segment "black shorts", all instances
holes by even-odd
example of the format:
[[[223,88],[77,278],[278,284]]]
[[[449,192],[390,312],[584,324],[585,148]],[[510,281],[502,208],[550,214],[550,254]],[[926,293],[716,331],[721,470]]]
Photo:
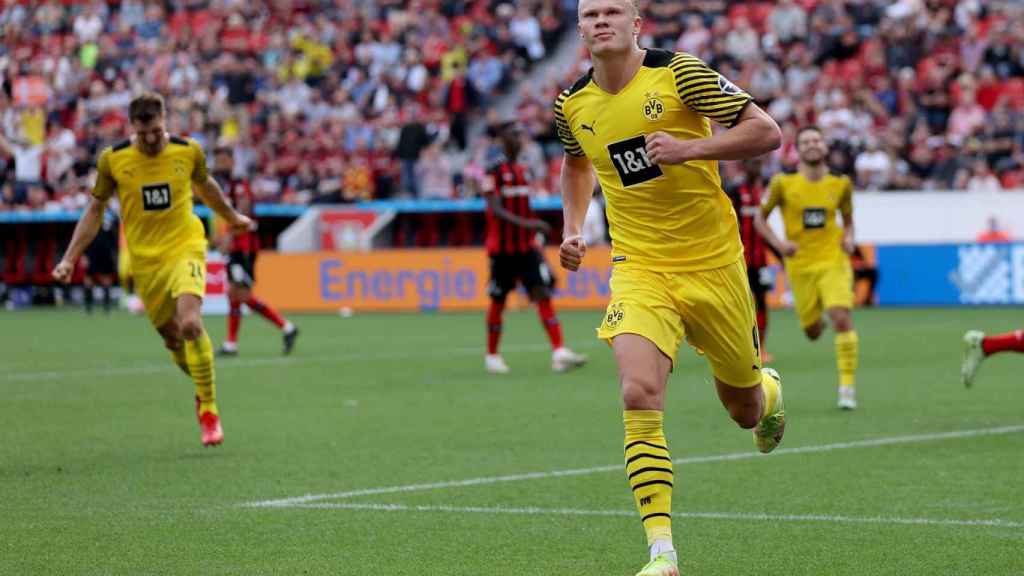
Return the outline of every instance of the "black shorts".
[[[554,286],[554,279],[550,269],[538,251],[533,251],[522,254],[496,255],[490,256],[490,282],[488,286],[488,293],[491,298],[502,299],[510,292],[516,288],[517,283],[521,283],[532,298],[542,299],[550,297],[551,291]]]
[[[752,294],[757,298],[763,297],[774,288],[772,269],[768,266],[759,268],[748,268],[748,280]]]
[[[226,270],[229,284],[235,286],[239,286],[250,288],[254,285],[255,277],[255,265],[256,253],[232,252],[229,256]]]
[[[117,272],[117,266],[114,248],[108,244],[98,241],[92,244],[87,250],[85,254],[87,258],[86,274],[92,276],[114,276]]]

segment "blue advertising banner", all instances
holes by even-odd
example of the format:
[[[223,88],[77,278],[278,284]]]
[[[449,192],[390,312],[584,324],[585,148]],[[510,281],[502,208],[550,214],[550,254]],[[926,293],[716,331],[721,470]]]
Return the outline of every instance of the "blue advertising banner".
[[[878,245],[876,250],[879,273],[878,305],[906,306],[1008,305],[1024,303],[1024,244],[1011,244],[888,245]]]

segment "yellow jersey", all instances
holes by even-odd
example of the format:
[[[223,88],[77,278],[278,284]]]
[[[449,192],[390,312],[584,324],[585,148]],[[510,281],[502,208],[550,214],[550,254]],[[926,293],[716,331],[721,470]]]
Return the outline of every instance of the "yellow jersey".
[[[810,181],[799,173],[776,175],[771,181],[768,195],[761,208],[762,214],[766,217],[777,207],[781,207],[783,220],[787,239],[798,246],[796,254],[786,260],[787,267],[799,271],[806,271],[827,268],[848,257],[841,248],[843,230],[836,222],[837,211],[848,218],[852,216],[852,200],[853,188],[851,180],[845,176],[828,175],[817,181]]]
[[[613,246],[613,263],[633,263],[654,271],[685,271],[714,269],[729,265],[742,256],[737,221],[731,202],[722,190],[717,161],[693,161],[678,165],[656,165],[647,159],[644,137],[660,130],[678,139],[701,139],[712,135],[709,119],[726,126],[732,126],[752,98],[692,55],[659,50],[647,50],[640,70],[618,94],[607,93],[594,82],[591,71],[558,96],[553,107],[557,132],[567,154],[587,157],[593,165],[606,199],[608,223]]]
[[[133,269],[137,272],[150,270],[163,264],[172,256],[186,250],[198,248],[205,249],[206,243],[204,227],[193,211],[192,181],[206,181],[208,173],[204,154],[198,143],[193,140],[172,136],[162,151],[156,156],[145,155],[128,140],[102,150],[97,165],[97,179],[91,195],[104,202],[116,192],[120,203],[122,220]]]

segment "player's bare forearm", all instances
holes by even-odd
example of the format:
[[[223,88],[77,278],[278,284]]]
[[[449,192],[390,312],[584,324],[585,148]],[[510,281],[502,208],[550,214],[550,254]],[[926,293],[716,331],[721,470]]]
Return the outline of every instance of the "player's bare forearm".
[[[84,251],[94,240],[102,224],[106,202],[92,197],[76,225],[71,240],[62,260],[73,265],[81,256]]]
[[[731,128],[711,137],[693,141],[692,160],[740,160],[756,157],[772,151],[780,147],[782,141],[781,132],[775,121],[755,104],[751,103],[745,109],[737,121]]]
[[[649,159],[656,164],[663,165],[680,164],[696,160],[740,160],[757,157],[778,148],[781,144],[781,131],[773,119],[753,103],[747,105],[732,128],[707,138],[687,140],[679,139],[660,131],[646,136],[646,152]]]
[[[232,223],[236,220],[238,215],[234,208],[228,203],[220,186],[213,177],[208,176],[205,182],[196,182],[194,187],[197,193],[206,205],[218,215],[226,221]]]
[[[564,237],[580,236],[593,191],[594,187],[594,175],[589,159],[565,154],[560,177],[560,182],[562,193],[564,220]]]
[[[852,254],[855,248],[855,228],[852,215],[843,214],[844,228],[842,243],[842,247],[847,253]]]
[[[766,216],[761,213],[755,215],[754,223],[755,229],[768,243],[776,252],[783,252],[783,248],[781,240],[767,223]]]
[[[500,200],[496,197],[490,197],[488,202],[495,216],[499,219],[510,223],[517,227],[530,228],[532,223],[530,220],[519,217],[505,209],[501,204]]]

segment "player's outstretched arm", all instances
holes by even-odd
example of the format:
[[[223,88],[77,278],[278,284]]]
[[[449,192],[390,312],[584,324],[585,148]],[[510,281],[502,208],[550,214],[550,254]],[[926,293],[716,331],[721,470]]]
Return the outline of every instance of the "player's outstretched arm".
[[[565,153],[560,178],[562,193],[564,220],[563,242],[560,249],[560,262],[563,268],[573,271],[578,269],[585,253],[586,246],[582,238],[582,229],[594,188],[594,174],[590,160],[584,156],[577,156]]]
[[[767,219],[776,207],[780,206],[782,202],[782,184],[777,176],[769,183],[769,195],[764,201],[754,220],[755,230],[765,239],[776,254],[788,257],[793,256],[797,250],[796,244],[788,241],[781,240],[767,223]]]
[[[487,201],[489,206],[497,218],[508,222],[516,226],[538,231],[546,234],[551,231],[551,226],[543,220],[539,219],[535,219],[523,218],[514,214],[503,207],[501,201],[497,196],[492,194],[488,196]]]
[[[741,160],[755,157],[773,151],[781,145],[781,132],[775,121],[765,112],[755,104],[748,103],[732,127],[708,138],[681,140],[662,132],[656,132],[647,136],[646,144],[647,155],[653,163],[665,165],[678,164],[695,160]]]
[[[212,176],[207,175],[204,181],[194,182],[194,189],[206,205],[227,222],[228,226],[235,232],[244,232],[255,228],[255,226],[251,219],[244,215],[239,213],[228,203],[220,186]]]
[[[766,240],[773,251],[787,257],[793,256],[797,250],[796,244],[779,238],[778,236],[767,223],[765,215],[759,212],[755,217],[754,224],[756,231]]]
[[[85,250],[95,238],[102,224],[107,201],[98,199],[94,197],[90,201],[75,227],[71,241],[64,255],[52,272],[53,279],[65,284],[70,281],[75,264]]]

